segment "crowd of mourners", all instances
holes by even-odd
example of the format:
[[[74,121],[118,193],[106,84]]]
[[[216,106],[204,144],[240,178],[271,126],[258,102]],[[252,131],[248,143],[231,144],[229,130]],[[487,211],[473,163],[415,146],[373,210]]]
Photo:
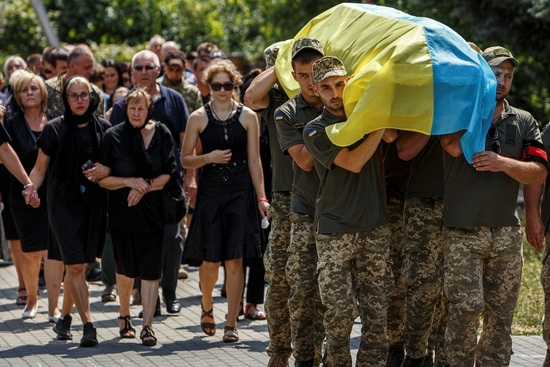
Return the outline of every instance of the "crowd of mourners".
[[[182,310],[176,294],[177,280],[188,277],[183,265],[199,267],[201,298],[201,330],[208,336],[216,335],[213,294],[221,265],[224,270],[222,296],[228,298],[222,341],[229,343],[239,342],[237,319],[267,320],[269,367],[287,367],[292,355],[296,366],[351,366],[350,334],[357,316],[362,322],[357,367],[462,366],[508,366],[512,353],[511,326],[521,284],[523,231],[515,208],[520,184],[524,185],[527,241],[538,251],[544,251],[541,279],[546,294],[550,295],[547,236],[550,219],[550,185],[545,185],[550,136],[528,112],[511,106],[506,99],[519,61],[505,47],[495,46],[482,50],[471,44],[493,70],[497,84],[493,119],[485,140],[485,150],[475,154],[470,163],[463,155],[460,139],[464,131],[442,136],[428,136],[412,131],[376,130],[348,147],[336,146],[326,132],[347,119],[343,99],[349,72],[340,58],[324,53],[325,45],[311,37],[296,38],[291,45],[291,75],[300,87],[297,95],[289,96],[278,79],[275,67],[281,42],[265,48],[265,69],[240,70],[226,53],[208,42],[185,54],[177,43],[155,36],[125,64],[111,59],[97,61],[87,44],[48,47],[40,54],[7,57],[0,80],[0,115],[0,186],[2,219],[18,278],[16,299],[25,320],[38,316],[39,283],[46,286],[48,301],[47,317],[58,340],[73,340],[72,315],[74,306],[83,324],[80,347],[98,345],[86,280],[101,279],[105,287],[100,300],[119,303],[118,327],[121,338],[139,338],[145,346],[157,345],[153,321],[163,310],[174,315]],[[183,218],[166,215],[171,199],[183,191],[186,200]],[[141,305],[142,331],[133,329],[130,305]],[[543,322],[544,339],[550,347],[550,319]],[[547,300],[544,314],[550,316],[550,304]],[[550,367],[549,350],[543,366]]]

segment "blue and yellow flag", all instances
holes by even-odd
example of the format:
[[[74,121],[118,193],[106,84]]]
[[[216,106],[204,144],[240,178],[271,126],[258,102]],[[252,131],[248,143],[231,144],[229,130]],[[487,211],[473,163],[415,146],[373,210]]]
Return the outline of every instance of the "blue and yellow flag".
[[[326,128],[330,138],[337,146],[349,146],[370,132],[383,128],[391,128],[418,132],[428,135],[441,135],[465,130],[461,143],[465,157],[470,162],[473,155],[485,148],[485,135],[491,123],[496,94],[496,81],[492,70],[481,56],[471,48],[463,38],[450,28],[431,19],[412,16],[392,8],[367,4],[343,3],[332,8],[312,19],[294,38],[283,43],[280,48],[276,64],[276,70],[280,83],[290,97],[299,92],[299,86],[291,75],[291,50],[294,40],[306,36],[318,39],[324,47],[325,55],[336,56],[342,60],[351,78],[345,88],[343,98],[347,121]]]

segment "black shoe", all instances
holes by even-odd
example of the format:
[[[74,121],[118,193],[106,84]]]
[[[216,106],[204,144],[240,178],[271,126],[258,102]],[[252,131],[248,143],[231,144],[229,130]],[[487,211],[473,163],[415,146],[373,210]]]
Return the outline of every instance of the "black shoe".
[[[314,362],[313,360],[310,360],[306,361],[296,361],[297,364],[294,366],[299,367],[314,367]]]
[[[83,347],[89,347],[96,346],[98,343],[96,330],[91,322],[87,322],[83,327],[83,336],[80,342],[80,346]]]
[[[404,355],[404,349],[403,345],[394,345],[396,346],[391,346],[389,347],[387,360],[386,367],[400,367],[403,365]]]
[[[181,309],[181,306],[178,300],[176,299],[168,299],[166,300],[165,300],[167,312],[172,314],[179,313]]]
[[[64,319],[59,319],[52,329],[57,335],[57,339],[60,340],[72,340],[73,338],[71,333],[70,330],[72,319],[71,315],[66,315],[62,318]]]
[[[86,278],[86,281],[90,282],[99,281],[101,280],[101,269],[97,267],[95,267],[91,269]]]
[[[411,357],[407,355],[404,360],[403,363],[403,367],[422,367],[424,362],[425,357],[420,358],[416,359],[412,358]]]

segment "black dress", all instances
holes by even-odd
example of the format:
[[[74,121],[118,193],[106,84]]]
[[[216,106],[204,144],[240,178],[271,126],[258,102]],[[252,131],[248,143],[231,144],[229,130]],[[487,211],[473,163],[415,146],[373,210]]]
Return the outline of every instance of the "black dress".
[[[67,265],[87,263],[93,261],[101,255],[106,233],[106,209],[107,191],[84,177],[82,167],[86,161],[99,162],[99,145],[107,129],[111,126],[109,122],[93,114],[99,103],[100,97],[92,88],[89,107],[83,115],[73,115],[66,96],[66,89],[73,77],[66,82],[62,95],[65,106],[65,115],[55,118],[47,123],[37,141],[38,146],[50,159],[47,171],[48,179],[48,197],[47,204],[50,229],[53,239],[48,249],[49,259],[62,260]]]
[[[231,149],[232,155],[231,160],[226,164],[208,164],[200,169],[196,206],[184,249],[183,258],[183,263],[199,267],[202,261],[217,262],[240,258],[261,257],[260,239],[259,216],[254,190],[247,162],[247,132],[240,122],[241,113],[243,107],[240,103],[235,114],[225,121],[215,120],[208,103],[204,107],[208,117],[208,123],[200,137],[204,155],[216,149]]]
[[[49,229],[47,210],[47,178],[43,183],[39,189],[38,194],[43,204],[37,208],[33,208],[26,204],[21,192],[21,185],[17,179],[11,174],[11,178],[10,189],[10,207],[16,229],[21,242],[22,252],[28,252],[39,251],[48,249]],[[6,129],[12,138],[11,144],[19,159],[28,175],[35,164],[38,153],[38,149],[36,141],[41,132],[31,131],[24,117],[23,113],[19,113],[12,118],[7,119],[6,123]]]

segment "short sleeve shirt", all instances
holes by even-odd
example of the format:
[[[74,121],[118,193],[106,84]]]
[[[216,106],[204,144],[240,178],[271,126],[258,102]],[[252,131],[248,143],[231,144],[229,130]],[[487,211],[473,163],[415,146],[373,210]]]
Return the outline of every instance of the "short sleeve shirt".
[[[460,227],[464,228],[480,226],[495,227],[520,225],[520,221],[516,211],[519,182],[502,172],[478,172],[466,160],[463,155],[455,158],[444,151],[445,192],[444,197],[444,227]],[[535,140],[542,143],[540,133],[535,120],[528,112],[512,107],[505,100],[505,110],[495,125],[498,132],[497,139],[501,146],[501,155],[518,160],[521,159],[523,143],[528,140]],[[486,150],[491,150],[491,145],[495,142],[490,137],[486,137]]]
[[[257,111],[266,121],[267,123],[269,134],[269,141],[272,163],[272,192],[291,192],[292,188],[293,173],[292,168],[292,160],[290,156],[284,155],[280,147],[277,137],[277,133],[274,115],[276,109],[288,100],[288,96],[276,86],[271,88],[269,95],[269,106],[264,109]]]
[[[0,124],[0,145],[5,144],[3,143],[8,143],[12,140],[11,139],[9,135],[5,129],[3,124]]]
[[[304,143],[315,159],[315,166],[320,179],[320,184],[316,202],[315,221],[318,233],[324,234],[341,233],[356,233],[373,229],[386,223],[386,209],[381,156],[378,151],[366,163],[359,173],[354,173],[335,165],[334,160],[343,148],[335,145],[330,141],[325,131],[327,127],[343,120],[324,110],[321,116],[307,124],[304,130]],[[352,150],[362,143],[363,139],[348,148]]]
[[[308,104],[300,93],[278,108],[275,112],[275,120],[280,147],[284,154],[288,154],[288,149],[299,144],[304,144],[303,131],[307,123],[316,118],[322,113],[323,109],[319,109]],[[315,170],[308,172],[301,169],[297,164],[293,162],[293,183],[292,188],[291,211],[303,214],[314,215],[315,209],[315,201],[319,184],[319,178]]]
[[[443,155],[443,151],[438,136],[431,136],[426,145],[412,161],[410,176],[406,193],[406,198],[416,197],[423,198],[443,198],[444,188]]]

